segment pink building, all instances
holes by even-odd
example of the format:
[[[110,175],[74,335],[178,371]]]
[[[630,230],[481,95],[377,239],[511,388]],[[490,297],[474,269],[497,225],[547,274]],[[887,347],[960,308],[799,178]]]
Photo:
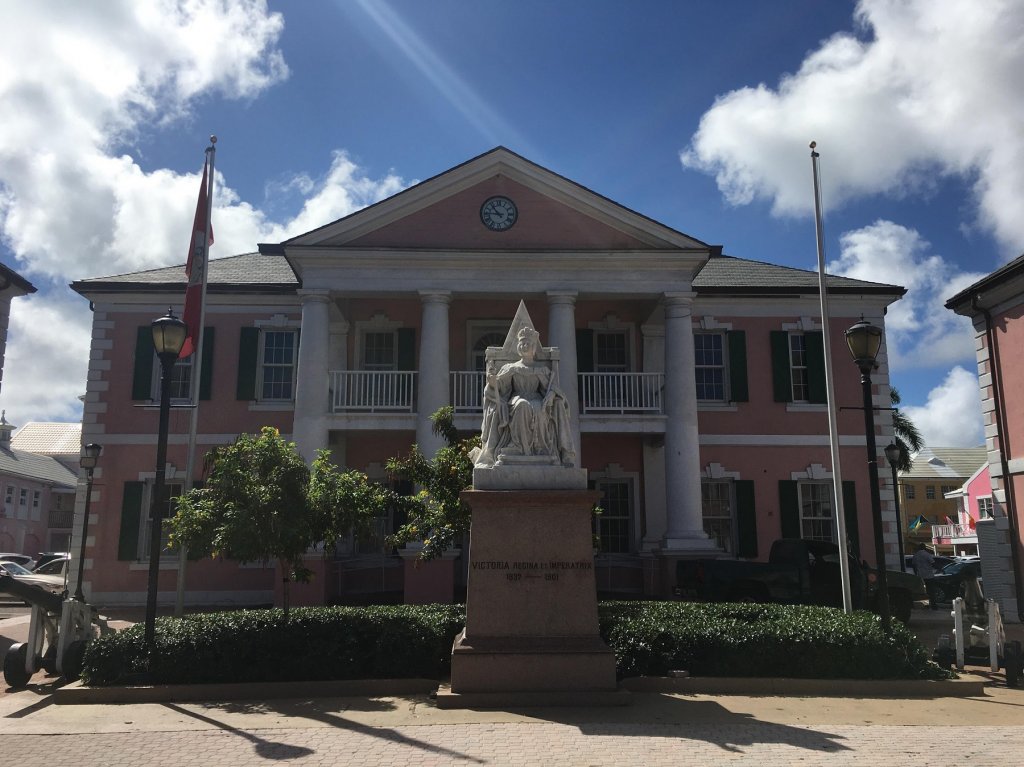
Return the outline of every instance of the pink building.
[[[938,524],[932,526],[933,543],[937,546],[950,546],[955,556],[970,556],[979,555],[977,528],[977,523],[982,520],[992,520],[994,516],[994,503],[989,466],[986,461],[958,490],[945,495],[946,499],[956,500],[958,508],[956,521],[952,524]]]
[[[428,454],[439,445],[428,424],[431,412],[450,403],[467,435],[480,428],[483,351],[502,340],[522,298],[547,345],[561,348],[560,378],[578,416],[579,456],[605,501],[596,523],[598,583],[603,594],[666,595],[677,558],[697,556],[764,558],[778,537],[833,538],[831,466],[825,394],[823,331],[831,334],[838,402],[860,403],[859,373],[847,354],[843,332],[862,316],[883,328],[886,307],[905,293],[901,287],[830,277],[832,321],[822,328],[816,273],[742,259],[636,213],[500,147],[349,216],[281,243],[261,244],[258,252],[213,260],[210,266],[198,444],[200,453],[269,424],[290,435],[305,456],[329,447],[336,462],[384,480],[383,463],[417,442]],[[149,531],[145,512],[153,479],[157,422],[157,364],[149,341],[149,322],[183,300],[184,276],[180,267],[77,281],[72,287],[94,306],[93,339],[82,440],[104,444],[94,488],[85,588],[100,603],[144,601]],[[382,541],[398,520],[381,518],[374,536],[352,540],[322,561],[313,601],[438,598],[424,583],[438,573],[450,599],[464,578],[460,551],[433,569],[406,566],[412,552],[391,552]],[[862,412],[845,409],[838,414],[845,501],[851,536],[863,558],[874,560]],[[187,565],[186,602],[261,602],[272,600],[273,569],[199,560]],[[171,484],[183,482],[188,410],[172,411],[167,476]],[[880,490],[890,566],[897,562],[893,490],[886,479]],[[876,405],[890,404],[884,344],[873,380]],[[161,602],[173,598],[177,562],[171,557],[160,585]],[[891,416],[877,411],[878,446],[892,440]],[[187,375],[173,392],[180,403],[188,401]]]
[[[948,300],[945,307],[957,313],[971,318],[975,329],[978,367],[991,488],[993,518],[976,523],[986,596],[999,600],[1004,619],[1024,622],[1024,543],[1020,502],[1024,497],[1024,358],[1020,353],[1024,337],[1024,256],[1020,256]]]

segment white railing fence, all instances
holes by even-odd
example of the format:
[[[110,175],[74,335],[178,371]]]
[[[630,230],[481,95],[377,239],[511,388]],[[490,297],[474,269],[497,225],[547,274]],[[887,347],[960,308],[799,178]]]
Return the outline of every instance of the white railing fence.
[[[580,373],[579,377],[580,385],[580,409],[582,414],[595,413],[663,413],[664,373]]]
[[[330,371],[331,412],[415,412],[415,391],[416,371]]]

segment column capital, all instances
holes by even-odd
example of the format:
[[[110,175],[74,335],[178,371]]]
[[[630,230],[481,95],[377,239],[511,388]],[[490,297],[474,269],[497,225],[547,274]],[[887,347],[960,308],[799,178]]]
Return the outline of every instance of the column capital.
[[[308,303],[328,303],[331,299],[330,291],[326,289],[301,289],[296,292],[303,304]]]
[[[419,290],[418,293],[423,304],[439,304],[450,305],[452,298],[451,291],[439,290]]]
[[[562,304],[574,305],[578,296],[578,291],[566,289],[567,290],[551,290],[546,292],[549,305]]]
[[[688,316],[692,313],[692,306],[696,293],[691,291],[689,292],[667,292],[663,294],[662,300],[665,310],[666,318],[680,318]]]

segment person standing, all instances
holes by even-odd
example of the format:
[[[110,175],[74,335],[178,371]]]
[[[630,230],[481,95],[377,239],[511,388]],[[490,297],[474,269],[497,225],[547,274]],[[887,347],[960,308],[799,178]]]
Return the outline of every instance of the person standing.
[[[938,610],[934,578],[935,576],[935,563],[933,553],[927,549],[924,543],[920,543],[912,559],[912,564],[914,569],[918,575],[924,582],[928,596],[931,609]]]

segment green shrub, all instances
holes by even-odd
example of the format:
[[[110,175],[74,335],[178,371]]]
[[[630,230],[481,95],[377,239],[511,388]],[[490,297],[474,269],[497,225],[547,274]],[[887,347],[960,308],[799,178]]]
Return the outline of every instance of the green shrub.
[[[287,622],[279,609],[194,614],[179,619],[163,618],[156,620],[154,666],[149,670],[142,623],[89,643],[81,676],[87,685],[123,684],[143,674],[146,681],[153,684],[327,680],[370,678],[439,678],[448,670],[452,640],[465,622],[461,606],[434,605],[422,606],[322,607],[293,609]]]
[[[82,678],[89,685],[112,685],[144,680],[155,684],[327,680],[370,678],[442,678],[449,670],[452,640],[465,623],[464,607],[456,605],[298,608],[286,622],[281,609],[195,614],[180,619],[164,618],[157,620],[155,664],[150,671],[141,624],[92,642],[86,650]],[[929,661],[925,648],[900,624],[894,623],[891,634],[884,634],[876,616],[863,611],[848,616],[833,608],[801,606],[664,602],[603,602],[599,608],[601,634],[614,651],[620,677],[666,674],[671,669],[685,669],[695,676],[743,676],[825,678],[943,678],[947,674]]]
[[[883,632],[878,616],[860,610],[848,616],[836,608],[769,604],[711,604],[672,602],[605,602],[600,605],[601,634],[615,652],[619,677],[665,675],[669,670],[682,669],[695,676],[879,679],[898,678],[947,678],[949,674],[930,661],[926,650],[904,625],[894,621],[890,633]]]

